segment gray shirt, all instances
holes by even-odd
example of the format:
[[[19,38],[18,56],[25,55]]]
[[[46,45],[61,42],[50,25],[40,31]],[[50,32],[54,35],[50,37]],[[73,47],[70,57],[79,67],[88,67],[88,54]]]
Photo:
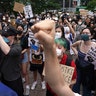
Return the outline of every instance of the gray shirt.
[[[3,58],[2,67],[1,68],[1,72],[5,80],[10,81],[12,81],[18,79],[20,76],[20,64],[19,66],[20,62],[21,48],[21,46],[19,44],[15,44],[11,46],[10,52],[6,55],[2,54]]]

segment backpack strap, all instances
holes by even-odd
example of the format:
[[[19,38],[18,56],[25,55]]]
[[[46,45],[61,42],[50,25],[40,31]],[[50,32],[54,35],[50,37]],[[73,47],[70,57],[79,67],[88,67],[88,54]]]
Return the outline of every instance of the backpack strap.
[[[69,66],[71,66],[72,58],[67,57],[66,61],[66,65]]]

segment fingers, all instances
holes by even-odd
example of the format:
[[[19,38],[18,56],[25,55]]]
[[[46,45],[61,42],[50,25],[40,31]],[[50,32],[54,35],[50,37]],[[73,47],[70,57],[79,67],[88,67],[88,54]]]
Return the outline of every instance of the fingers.
[[[36,31],[40,30],[41,30],[45,31],[43,30],[50,31],[51,31],[55,25],[55,22],[52,20],[43,20],[41,21],[33,26],[32,26],[31,30],[32,29],[36,34]],[[34,30],[35,30],[35,31],[34,31]]]
[[[31,28],[31,29],[34,34],[38,32],[40,29],[36,28],[34,24]]]
[[[47,35],[46,32],[39,30],[41,31],[37,31],[39,32],[34,34],[35,38],[37,38],[40,42],[40,43],[44,45],[47,44],[52,43],[53,40],[54,42],[52,35],[51,37],[48,33]]]

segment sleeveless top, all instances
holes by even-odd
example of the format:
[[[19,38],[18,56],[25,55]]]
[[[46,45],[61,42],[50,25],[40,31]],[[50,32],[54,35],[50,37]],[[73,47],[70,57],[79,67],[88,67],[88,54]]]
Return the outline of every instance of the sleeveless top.
[[[89,65],[91,64],[89,62],[84,60],[84,59],[86,55],[86,54],[82,52],[79,50],[78,53],[79,63],[81,67],[85,67]]]

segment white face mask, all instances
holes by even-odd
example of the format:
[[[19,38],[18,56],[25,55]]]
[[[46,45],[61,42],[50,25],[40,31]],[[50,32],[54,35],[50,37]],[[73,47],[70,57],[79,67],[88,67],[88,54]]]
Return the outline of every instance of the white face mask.
[[[55,39],[61,38],[61,34],[62,35],[60,32],[56,32],[55,35]]]
[[[7,18],[3,17],[3,21],[4,20]]]
[[[57,56],[61,56],[62,52],[62,49],[60,49],[56,48],[56,52]]]
[[[10,18],[8,21],[9,22],[11,22]]]
[[[70,17],[69,19],[70,23],[72,19]]]
[[[81,23],[83,22],[78,22],[79,25],[83,24]]]

